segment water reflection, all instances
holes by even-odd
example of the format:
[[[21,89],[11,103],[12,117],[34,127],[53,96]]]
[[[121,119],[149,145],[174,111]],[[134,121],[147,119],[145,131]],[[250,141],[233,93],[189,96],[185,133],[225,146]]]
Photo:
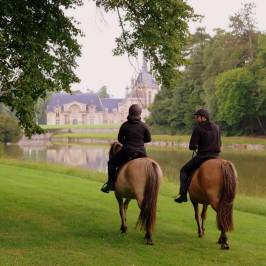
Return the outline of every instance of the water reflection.
[[[106,172],[106,168],[108,157],[108,152],[109,146],[107,145],[96,146],[92,145],[81,146],[75,145],[53,145],[48,147],[42,146],[20,146],[5,146],[4,154],[14,157],[41,161],[45,161],[65,164],[71,166],[84,167]],[[236,166],[239,176],[239,192],[247,195],[266,196],[266,179],[265,170],[266,152],[231,151],[227,151],[222,154],[223,158],[231,160]],[[183,164],[191,158],[191,152],[186,150],[178,149],[149,148],[148,151],[150,157],[154,159],[160,164],[167,179],[172,182],[178,183],[179,175],[179,170]]]
[[[80,167],[84,167],[97,170],[98,171],[106,171],[107,160],[108,152],[108,147],[102,146],[80,146],[70,145],[64,146],[56,145],[45,147],[47,146],[20,146],[12,145],[5,147],[5,154],[9,156],[24,159],[28,159],[36,161],[44,161],[63,164],[71,166]]]
[[[237,170],[238,174],[238,178],[239,184],[238,189],[241,194],[256,196],[262,196],[266,197],[266,175],[265,171],[266,153],[262,152],[235,151],[226,151],[222,153],[222,157],[226,159],[231,160],[234,164]],[[185,162],[191,158],[191,152],[183,150],[150,150],[149,152],[150,156],[160,163],[166,176],[168,180],[178,183],[179,175],[179,170]]]

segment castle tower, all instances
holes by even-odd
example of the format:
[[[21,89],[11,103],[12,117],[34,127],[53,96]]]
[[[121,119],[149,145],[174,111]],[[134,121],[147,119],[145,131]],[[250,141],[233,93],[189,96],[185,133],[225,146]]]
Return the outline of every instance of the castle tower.
[[[135,97],[139,98],[143,107],[147,108],[154,102],[155,96],[159,91],[159,87],[157,83],[148,70],[148,67],[146,59],[144,57],[142,68],[135,82],[133,90],[134,91],[133,93]]]

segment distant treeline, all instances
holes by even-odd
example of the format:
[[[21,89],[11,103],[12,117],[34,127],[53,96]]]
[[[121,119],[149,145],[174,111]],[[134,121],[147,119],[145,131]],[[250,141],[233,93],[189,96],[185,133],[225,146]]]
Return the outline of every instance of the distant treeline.
[[[193,125],[193,114],[195,110],[201,107],[205,107],[210,111],[213,120],[221,125],[224,133],[232,135],[249,134],[266,135],[266,34],[256,30],[254,16],[254,4],[250,3],[244,5],[243,9],[230,18],[230,31],[226,31],[222,29],[216,29],[213,37],[206,33],[204,28],[198,28],[196,32],[192,35],[184,52],[189,63],[180,72],[179,76],[172,84],[170,88],[163,87],[158,95],[151,109],[152,114],[148,121],[152,126],[176,133],[190,132]]]

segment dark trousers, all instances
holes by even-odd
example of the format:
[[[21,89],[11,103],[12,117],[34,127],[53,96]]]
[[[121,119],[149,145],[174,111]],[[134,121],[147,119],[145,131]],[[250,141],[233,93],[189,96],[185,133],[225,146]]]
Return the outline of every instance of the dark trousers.
[[[191,174],[198,168],[199,168],[202,163],[207,160],[212,158],[216,158],[220,156],[217,154],[211,154],[209,155],[198,155],[194,157],[183,166],[180,171],[180,194],[186,194],[188,189],[189,184],[189,180],[188,180]]]
[[[108,164],[108,184],[112,185],[115,181],[117,170],[118,168],[134,157],[142,157],[146,156],[146,152],[144,151],[136,151],[131,149],[123,148],[111,158],[109,159]]]

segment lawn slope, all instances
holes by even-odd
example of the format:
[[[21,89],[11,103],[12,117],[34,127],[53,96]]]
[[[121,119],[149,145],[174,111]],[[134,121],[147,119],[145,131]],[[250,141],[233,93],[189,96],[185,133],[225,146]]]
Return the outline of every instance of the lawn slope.
[[[266,222],[265,199],[258,201],[252,198],[246,206],[246,199],[238,196],[235,214],[235,231],[229,234],[231,250],[222,252],[215,243],[218,238],[219,233],[216,228],[214,212],[209,209],[206,227],[208,233],[202,240],[197,237],[191,204],[176,205],[173,201],[176,188],[171,184],[165,182],[162,188],[159,199],[157,226],[154,238],[156,246],[146,246],[143,239],[144,233],[134,229],[138,213],[138,209],[135,202],[130,203],[128,214],[128,234],[124,235],[119,233],[120,220],[116,201],[112,193],[106,194],[98,192],[101,184],[97,179],[103,180],[103,175],[93,172],[64,168],[60,166],[52,166],[14,161],[0,160],[0,265],[167,265],[266,265],[266,232],[265,228]]]

